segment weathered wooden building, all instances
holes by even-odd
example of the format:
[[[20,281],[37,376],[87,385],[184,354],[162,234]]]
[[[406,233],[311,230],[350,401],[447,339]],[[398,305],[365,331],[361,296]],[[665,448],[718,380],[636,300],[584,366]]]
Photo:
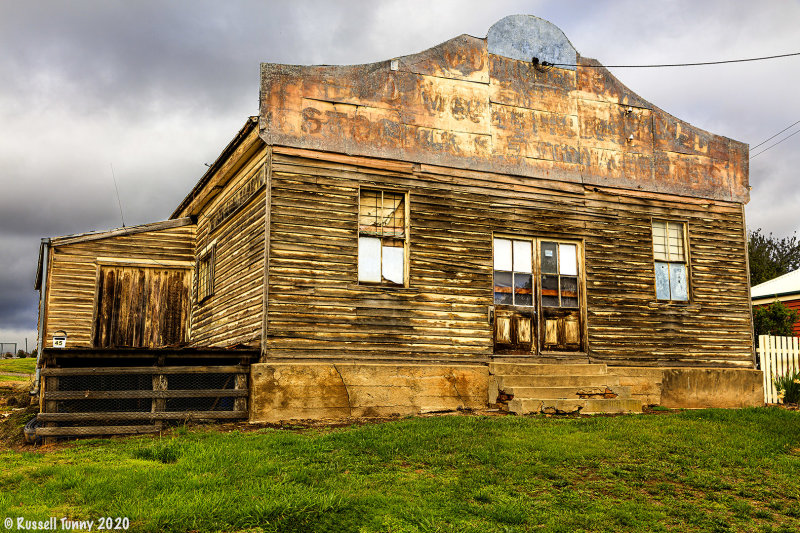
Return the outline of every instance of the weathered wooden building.
[[[43,366],[69,366],[74,353],[103,350],[103,364],[112,365],[117,352],[157,354],[182,347],[195,355],[233,354],[250,374],[247,407],[237,400],[252,420],[380,415],[496,405],[521,413],[544,410],[637,411],[644,403],[691,407],[752,405],[762,402],[761,377],[754,368],[744,213],[748,195],[748,145],[698,129],[672,116],[633,93],[595,60],[581,57],[558,28],[536,17],[519,15],[496,22],[485,39],[463,35],[418,54],[358,66],[298,66],[262,64],[260,116],[251,118],[166,222],[92,235],[53,239],[43,245],[37,287],[41,287],[40,338],[67,335],[67,349],[45,348]],[[172,389],[154,376],[152,389]],[[151,412],[163,410],[154,395]]]

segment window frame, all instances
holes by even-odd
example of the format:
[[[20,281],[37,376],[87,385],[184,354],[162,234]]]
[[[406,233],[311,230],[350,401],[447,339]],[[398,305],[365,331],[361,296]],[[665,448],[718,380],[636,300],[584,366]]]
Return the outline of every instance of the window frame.
[[[490,309],[493,314],[502,309],[514,309],[533,314],[536,327],[534,334],[535,339],[531,355],[547,356],[552,354],[563,355],[576,354],[583,355],[588,353],[587,302],[587,290],[585,260],[585,251],[586,243],[584,238],[552,237],[538,235],[530,236],[503,231],[504,232],[492,232],[491,251],[491,300]],[[556,350],[544,348],[546,312],[542,303],[541,266],[541,242],[551,242],[557,245],[566,244],[575,246],[577,290],[577,307],[545,306],[556,314],[577,312],[579,321],[578,342],[579,348],[575,350]],[[522,240],[531,242],[532,264],[532,279],[533,305],[527,306],[495,303],[494,276],[495,239]],[[560,251],[557,265],[558,273],[553,275],[573,277],[571,274],[560,274]],[[561,297],[560,284],[559,286],[559,301]]]
[[[536,308],[539,291],[536,291],[536,267],[535,262],[537,246],[536,239],[529,237],[521,237],[517,236],[513,237],[503,234],[493,234],[492,239],[492,299],[493,305],[497,305],[530,308]],[[520,241],[529,243],[531,248],[531,267],[530,272],[524,272],[520,270],[515,270],[513,262],[514,250],[514,241]],[[511,273],[511,283],[510,290],[512,298],[512,303],[508,304],[500,303],[496,302],[495,298],[495,276],[497,272]],[[507,240],[511,242],[511,247],[512,261],[511,270],[495,270],[495,260],[497,251],[495,246],[498,239]],[[517,273],[531,276],[531,303],[527,305],[515,303],[516,297],[515,275]]]
[[[584,287],[582,262],[583,254],[582,241],[573,241],[556,238],[542,238],[537,238],[536,251],[538,262],[536,262],[538,279],[540,288],[540,307],[546,307],[554,309],[582,309]],[[558,281],[558,290],[559,306],[554,306],[550,305],[546,306],[541,302],[542,294],[542,275],[554,276]],[[556,267],[557,272],[553,273],[546,273],[541,271],[541,258],[542,248],[541,246],[543,242],[551,242],[557,245],[558,255]],[[576,274],[561,274],[561,252],[560,245],[575,245],[575,250]],[[577,301],[577,306],[566,306],[562,305],[563,293],[561,281],[563,277],[576,278],[576,294],[575,298]]]
[[[692,292],[691,269],[691,258],[689,242],[689,224],[688,220],[684,220],[672,218],[662,218],[652,217],[650,221],[650,231],[653,274],[653,288],[655,301],[664,304],[687,305],[693,302]],[[658,298],[658,291],[656,263],[675,264],[683,264],[686,272],[686,299],[676,299],[672,297],[672,285],[670,277],[668,278],[670,293],[670,298]],[[681,230],[683,253],[683,261],[678,261],[671,260],[671,255],[668,249],[669,244],[667,240],[667,260],[656,259],[654,227],[654,223],[664,223],[667,239],[669,239],[669,224],[681,224]],[[670,271],[668,266],[667,270],[668,276],[670,276]]]
[[[578,305],[574,307],[554,306],[546,306],[548,307],[564,309],[585,309],[585,295],[584,240],[580,238],[572,239],[567,239],[560,237],[521,236],[505,232],[493,232],[492,237],[492,305],[502,305],[527,308],[534,307],[538,310],[542,307],[541,296],[541,278],[542,274],[556,276],[559,280],[559,301],[561,297],[560,280],[561,276],[573,277],[577,278],[577,295]],[[526,241],[531,243],[532,262],[531,267],[533,297],[531,305],[504,304],[496,303],[494,299],[494,274],[498,271],[494,269],[495,239],[503,239],[513,241]],[[551,242],[559,245],[563,244],[576,246],[576,275],[560,274],[560,250],[557,266],[558,273],[542,273],[541,268],[541,242]],[[513,275],[512,277],[512,295],[513,293]],[[509,272],[502,269],[501,272]],[[512,274],[518,271],[512,270]]]
[[[408,190],[380,186],[376,187],[359,185],[357,195],[356,221],[357,225],[356,246],[356,284],[360,286],[390,288],[408,288],[410,280],[409,270],[410,258],[410,194]],[[403,222],[403,234],[402,238],[372,235],[361,230],[361,214],[362,196],[363,192],[369,192],[402,196],[404,221]],[[360,279],[360,264],[361,237],[370,237],[379,239],[381,244],[380,248],[381,252],[380,262],[381,272],[381,281],[365,281]],[[396,283],[384,278],[382,274],[383,268],[383,239],[392,239],[401,240],[403,244],[403,283]]]
[[[195,290],[195,296],[198,304],[202,304],[215,295],[215,274],[216,252],[216,242],[205,248],[197,258],[195,271],[196,275]],[[206,293],[201,295],[201,289],[203,286],[202,280],[203,276],[201,270],[204,261],[208,261],[208,282],[207,284],[208,288]]]

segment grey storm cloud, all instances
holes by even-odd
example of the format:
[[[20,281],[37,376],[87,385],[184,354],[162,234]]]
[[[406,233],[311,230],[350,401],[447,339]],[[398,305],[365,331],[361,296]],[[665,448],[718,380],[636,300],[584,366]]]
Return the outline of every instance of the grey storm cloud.
[[[20,342],[23,335],[35,337],[37,293],[32,289],[40,238],[121,226],[111,168],[117,181],[126,225],[166,219],[248,117],[258,112],[259,63],[344,64],[371,62],[421,51],[464,32],[482,38],[492,23],[509,14],[529,13],[552,21],[564,31],[581,54],[612,64],[685,62],[757,56],[799,51],[795,24],[800,18],[800,1],[682,1],[651,3],[631,0],[601,1],[381,1],[345,2],[187,1],[32,0],[0,4],[0,220],[0,342]],[[800,58],[720,67],[672,69],[613,69],[614,73],[634,91],[661,108],[700,127],[746,142],[757,143],[800,117],[800,104],[793,93],[800,82]],[[795,168],[800,168],[800,135],[755,159],[751,165],[752,200],[747,209],[748,225],[784,235],[798,228]]]

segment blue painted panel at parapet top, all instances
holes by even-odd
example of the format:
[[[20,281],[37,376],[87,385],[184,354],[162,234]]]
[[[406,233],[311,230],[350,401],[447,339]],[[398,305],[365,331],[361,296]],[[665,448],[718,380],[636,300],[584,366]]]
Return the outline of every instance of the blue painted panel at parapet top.
[[[570,65],[560,67],[575,70],[577,52],[565,35],[558,27],[547,21],[531,15],[513,15],[504,18],[494,24],[489,30],[487,37],[488,53],[523,61],[531,61],[534,57],[553,64]]]

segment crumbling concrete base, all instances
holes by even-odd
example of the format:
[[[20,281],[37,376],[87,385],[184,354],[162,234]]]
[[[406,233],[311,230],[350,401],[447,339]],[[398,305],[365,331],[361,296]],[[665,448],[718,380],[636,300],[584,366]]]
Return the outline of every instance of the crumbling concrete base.
[[[703,368],[699,369],[681,368],[669,368],[663,370],[661,400],[659,405],[672,408],[704,408],[708,407],[725,408],[739,408],[764,405],[763,376],[761,370],[725,368]]]
[[[644,405],[658,405],[671,408],[738,408],[764,405],[763,384],[762,372],[754,369],[732,368],[664,368],[642,367],[608,367],[608,373],[619,376],[620,385],[630,387],[631,397],[641,400]]]
[[[450,364],[289,362],[255,364],[251,366],[250,422],[273,422],[314,419],[373,418],[463,409],[485,409],[498,398],[497,376],[491,376],[487,365]],[[619,377],[619,389],[629,391],[630,401],[673,408],[737,408],[763,405],[763,387],[762,374],[759,370],[732,368],[675,368],[609,367],[607,375]],[[620,412],[607,406],[592,412]],[[580,398],[572,402],[598,401]],[[623,406],[628,412],[633,409],[629,406]]]
[[[485,365],[399,364],[298,362],[294,363],[260,363],[251,366],[251,389],[250,422],[276,422],[305,419],[339,419],[351,417],[363,418],[418,414],[427,412],[486,408],[488,395],[488,369]]]

